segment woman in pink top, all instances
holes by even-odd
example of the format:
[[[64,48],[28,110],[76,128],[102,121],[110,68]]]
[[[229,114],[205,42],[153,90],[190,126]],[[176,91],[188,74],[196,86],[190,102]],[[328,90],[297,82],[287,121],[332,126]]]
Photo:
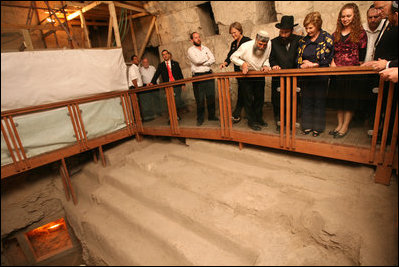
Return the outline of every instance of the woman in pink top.
[[[365,58],[367,45],[367,35],[361,24],[360,14],[358,6],[353,3],[347,3],[341,9],[337,21],[337,27],[333,35],[334,39],[334,56],[330,67],[349,66],[359,66]],[[332,78],[333,82],[332,91],[330,95],[333,97],[332,102],[334,108],[337,109],[337,115],[338,123],[334,130],[328,132],[335,138],[342,138],[348,133],[349,125],[354,114],[354,111],[358,109],[361,102],[360,93],[362,83],[358,80],[360,76],[352,75],[341,75]]]

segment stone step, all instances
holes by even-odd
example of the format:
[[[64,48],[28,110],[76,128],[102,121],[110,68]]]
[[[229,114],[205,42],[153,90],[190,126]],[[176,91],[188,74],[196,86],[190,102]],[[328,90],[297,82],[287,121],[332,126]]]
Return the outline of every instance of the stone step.
[[[156,237],[134,222],[123,219],[112,212],[106,204],[105,206],[98,206],[89,210],[82,216],[81,227],[84,235],[82,239],[91,257],[98,259],[111,266],[130,265],[169,265],[173,266],[182,265],[188,265],[191,263],[186,259],[177,251],[173,249],[167,244],[163,243]],[[118,192],[112,191],[114,200],[116,195],[122,195]],[[124,203],[117,203],[122,207]],[[104,197],[112,197],[105,194]]]
[[[129,228],[129,231],[143,233],[151,243],[156,247],[160,247],[183,261],[177,264],[202,265],[244,265],[253,264],[256,257],[251,262],[238,251],[232,250],[231,247],[227,248],[222,243],[218,244],[211,240],[204,237],[191,229],[194,222],[183,221],[174,217],[175,214],[166,214],[158,208],[149,207],[148,203],[144,204],[127,194],[123,193],[118,189],[110,187],[104,187],[96,192],[97,203],[105,210],[114,217],[118,217],[120,220],[125,222],[125,229]],[[165,264],[162,259],[156,255],[153,255],[152,264],[158,265]],[[152,263],[147,260],[142,259],[134,262],[140,265],[148,265]],[[125,245],[129,246],[130,242]],[[135,248],[130,251],[134,252]]]

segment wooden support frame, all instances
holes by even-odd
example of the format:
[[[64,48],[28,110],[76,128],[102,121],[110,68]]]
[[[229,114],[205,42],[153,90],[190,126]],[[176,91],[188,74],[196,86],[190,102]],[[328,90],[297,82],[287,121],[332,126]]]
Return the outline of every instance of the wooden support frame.
[[[136,38],[134,30],[133,22],[131,16],[129,16],[129,23],[131,34],[133,46],[135,56],[136,55],[138,54],[138,49],[137,45]]]
[[[70,194],[72,198],[74,205],[77,205],[77,199],[72,185],[68,170],[64,158],[62,158],[61,161],[61,175],[63,180],[64,186],[64,190],[66,187],[66,195]],[[69,202],[69,198],[67,195],[67,199]]]
[[[89,32],[88,27],[87,27],[85,18],[82,12],[80,12],[80,15],[81,27],[84,33],[84,40],[86,44],[87,48],[92,48],[91,43],[89,36]]]
[[[116,12],[114,3],[112,2],[114,1],[107,1],[109,2],[108,4],[110,15],[110,20],[112,21],[112,25],[116,42],[117,47],[122,47],[120,36],[119,28],[118,25]]]
[[[141,47],[139,52],[138,56],[141,60],[141,58],[144,52],[146,46],[148,42],[152,32],[153,31],[156,19],[156,16],[153,16],[152,20],[149,27],[148,31]]]
[[[24,29],[22,30],[21,31],[21,32],[23,36],[25,45],[26,45],[27,49],[32,51],[33,49],[33,45],[29,31],[30,30]]]
[[[112,18],[110,15],[108,26],[108,30],[107,43],[107,47],[110,48],[112,43],[112,33],[113,25],[112,27],[113,23]]]

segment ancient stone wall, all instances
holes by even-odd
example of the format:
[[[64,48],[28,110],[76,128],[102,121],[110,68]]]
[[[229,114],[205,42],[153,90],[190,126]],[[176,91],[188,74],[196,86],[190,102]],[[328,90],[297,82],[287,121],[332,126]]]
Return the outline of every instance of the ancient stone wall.
[[[297,24],[303,25],[303,20],[308,12],[317,11],[321,13],[323,21],[323,29],[331,33],[334,31],[339,10],[347,1],[224,1],[183,1],[179,2],[159,1],[150,1],[144,6],[148,11],[157,15],[157,20],[160,38],[160,43],[154,33],[149,44],[155,47],[159,44],[158,50],[168,49],[173,54],[173,58],[179,62],[186,78],[191,77],[190,63],[187,57],[187,49],[192,45],[189,39],[189,34],[194,31],[200,32],[202,44],[210,48],[216,59],[216,63],[211,67],[215,73],[220,71],[218,67],[225,59],[230,48],[230,44],[233,40],[229,33],[229,25],[235,21],[239,22],[243,25],[244,35],[254,38],[258,30],[267,30],[272,38],[278,36],[278,30],[275,25],[283,15],[293,15]],[[218,27],[218,33],[210,34],[209,23],[211,16],[205,13],[203,5],[210,4],[214,19]],[[362,22],[366,22],[366,11],[373,1],[354,1],[360,8]],[[270,79],[267,79],[266,87],[266,101],[270,101]],[[232,63],[226,71],[233,71]],[[236,90],[232,90],[233,98]],[[232,80],[233,89],[236,85]]]

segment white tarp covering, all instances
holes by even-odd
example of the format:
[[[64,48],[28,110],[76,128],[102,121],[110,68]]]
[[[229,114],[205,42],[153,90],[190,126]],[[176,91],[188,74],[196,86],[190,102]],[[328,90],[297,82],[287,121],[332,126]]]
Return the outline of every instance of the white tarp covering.
[[[14,121],[24,149],[28,158],[32,157],[77,143],[71,120],[68,114],[68,110],[65,106],[61,108],[24,115],[14,117]],[[87,137],[89,140],[106,134],[111,133],[126,127],[123,110],[121,104],[121,99],[118,97],[109,99],[92,102],[79,105]],[[12,159],[2,133],[1,136],[1,166],[12,163]]]
[[[57,50],[33,51],[1,53],[1,111],[21,108],[83,97],[106,92],[114,91],[127,90],[128,88],[126,72],[126,65],[123,58],[122,49],[79,49]]]

